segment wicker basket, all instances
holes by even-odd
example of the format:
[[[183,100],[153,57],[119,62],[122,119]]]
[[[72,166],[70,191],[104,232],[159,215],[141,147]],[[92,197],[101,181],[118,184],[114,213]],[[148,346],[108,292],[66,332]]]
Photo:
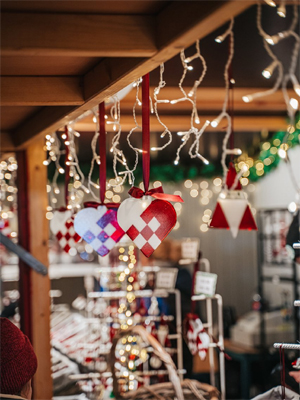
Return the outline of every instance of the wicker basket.
[[[157,340],[141,326],[135,326],[123,331],[119,331],[113,340],[113,344],[111,350],[111,364],[113,379],[113,389],[116,399],[141,400],[205,400],[207,399],[216,400],[220,399],[220,392],[214,387],[210,385],[201,383],[195,380],[190,380],[186,379],[181,381],[177,373],[175,364],[170,356]],[[164,363],[168,371],[170,382],[154,384],[154,385],[141,387],[136,390],[121,394],[119,391],[119,386],[114,365],[115,365],[115,351],[118,340],[131,333],[138,335],[142,338],[145,343],[152,346],[154,354]]]

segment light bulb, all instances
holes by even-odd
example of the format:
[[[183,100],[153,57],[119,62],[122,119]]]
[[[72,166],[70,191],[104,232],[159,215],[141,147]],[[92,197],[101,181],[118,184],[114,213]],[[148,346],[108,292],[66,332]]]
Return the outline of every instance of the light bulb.
[[[93,116],[93,122],[96,123],[97,121],[97,120],[96,116]]]
[[[157,151],[157,147],[151,147],[151,151]]]
[[[179,163],[178,159],[177,161],[176,159],[174,162],[174,165],[178,165]]]
[[[269,79],[272,75],[274,70],[278,64],[278,62],[277,61],[273,61],[262,73],[263,76],[267,79]]]
[[[220,37],[219,35],[216,39],[215,37],[215,42],[220,43],[222,43],[224,39],[224,37],[220,35]]]
[[[192,69],[193,71],[193,67],[191,66],[187,66],[187,69],[191,71]]]
[[[276,7],[276,3],[272,0],[264,0],[268,5],[272,7]]]
[[[196,117],[195,119],[195,123],[198,124],[200,124],[200,120],[199,117]]]
[[[61,167],[58,169],[58,171],[61,175],[62,174],[66,171]]]
[[[43,165],[48,166],[49,165],[49,161],[48,160],[44,160],[43,163]]]
[[[192,97],[194,95],[194,91],[192,89],[188,94],[189,97]]]
[[[249,95],[245,96],[243,96],[242,99],[244,102],[248,103],[252,101],[253,99],[253,97]]]
[[[293,84],[293,87],[297,95],[300,96],[300,85],[295,75],[293,75],[295,74],[291,75],[291,80]]]
[[[278,151],[278,153],[277,153],[279,157],[284,159],[285,157],[286,159],[286,154],[287,154],[285,150],[281,148],[279,148]]]
[[[277,10],[277,13],[280,17],[285,18],[286,16],[286,8],[284,3],[280,4],[280,5]]]
[[[279,37],[277,36],[270,36],[268,35],[265,39],[268,44],[273,45],[277,44],[279,40]]]
[[[226,150],[226,154],[240,155],[242,154],[242,150],[238,148],[233,148],[235,149],[228,149]]]
[[[209,165],[209,161],[200,154],[197,154],[197,157],[202,160],[205,165]]]
[[[298,104],[299,106],[298,100],[294,98],[291,98],[289,101],[290,106],[295,110],[299,109],[298,108]]]
[[[176,104],[177,102],[177,100],[172,100],[171,99],[170,104]]]
[[[63,140],[67,139],[67,135],[65,133],[61,135],[61,137]]]

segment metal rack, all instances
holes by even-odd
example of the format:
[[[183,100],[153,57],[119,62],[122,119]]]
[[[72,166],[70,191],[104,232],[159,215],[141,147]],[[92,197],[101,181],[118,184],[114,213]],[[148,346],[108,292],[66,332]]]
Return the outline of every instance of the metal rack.
[[[223,300],[221,295],[217,294],[213,296],[209,297],[205,295],[193,295],[191,299],[193,301],[204,301],[206,304],[206,312],[207,322],[202,325],[207,329],[210,340],[208,352],[209,357],[210,375],[210,382],[212,386],[216,386],[215,371],[214,352],[214,348],[218,347],[220,351],[219,352],[220,385],[221,397],[222,400],[225,400],[226,396],[225,373],[224,341],[223,322]],[[218,318],[217,329],[218,327],[218,337],[216,341],[213,340],[213,331],[214,327],[213,322],[213,309],[212,305],[213,300],[217,302]],[[206,259],[201,259],[201,264],[204,264],[205,272],[210,272],[210,262]]]
[[[168,337],[170,340],[175,339],[177,342],[177,363],[178,373],[182,381],[183,376],[186,372],[183,368],[182,340],[182,331],[181,308],[181,300],[180,291],[177,289],[157,289],[155,290],[140,290],[132,292],[136,298],[148,298],[153,296],[156,297],[167,297],[171,294],[175,294],[176,322],[176,334],[169,334]],[[102,298],[106,300],[110,300],[119,299],[126,296],[127,291],[111,291],[107,292],[90,292],[88,295],[89,298]],[[150,315],[149,319],[153,318]],[[146,319],[149,317],[145,317]]]
[[[292,214],[286,209],[278,209],[259,210],[257,220],[259,233],[258,236],[258,293],[263,301],[265,298],[265,290],[264,283],[269,282],[273,282],[278,284],[283,283],[288,283],[292,286],[291,289],[293,298],[296,299],[300,298],[299,287],[300,282],[297,271],[297,265],[288,255],[283,245],[287,229],[292,221]],[[266,347],[265,326],[265,321],[263,315],[265,310],[263,306],[261,309],[261,324],[260,341],[262,349]],[[295,310],[293,316],[295,337],[296,339],[299,331],[299,316]]]

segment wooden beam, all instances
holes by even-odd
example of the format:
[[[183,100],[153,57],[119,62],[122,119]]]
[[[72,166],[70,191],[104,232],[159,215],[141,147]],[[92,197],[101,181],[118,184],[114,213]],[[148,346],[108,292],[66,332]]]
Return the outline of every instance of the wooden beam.
[[[51,399],[53,394],[51,371],[50,342],[50,280],[49,275],[43,276],[35,272],[31,272],[31,292],[32,336],[33,344],[38,360],[38,368],[33,382],[34,398],[38,400]],[[26,152],[28,169],[28,191],[29,217],[28,215],[30,237],[29,240],[29,246],[31,254],[45,265],[48,265],[48,234],[49,226],[45,216],[46,210],[48,203],[47,194],[45,189],[47,182],[47,172],[43,165],[45,155],[42,149],[44,144],[44,140],[37,140],[28,147]]]
[[[155,44],[154,17],[135,15],[107,15],[85,14],[41,13],[18,13],[2,12],[2,20],[1,51],[2,55],[42,55],[87,57],[91,56],[100,57],[151,57],[157,50]]]
[[[285,130],[287,126],[286,120],[284,117],[270,116],[259,116],[234,116],[234,130],[237,132],[251,132],[260,131],[265,129],[271,131]],[[161,117],[161,121],[168,127],[171,132],[175,133],[178,131],[188,130],[190,127],[190,115],[165,115]],[[91,120],[87,119],[75,124],[75,129],[81,132],[91,132],[95,131],[95,125]],[[127,115],[123,115],[121,119],[122,132],[129,132],[135,125],[132,116]],[[152,115],[150,119],[150,126],[151,132],[162,132],[164,129],[155,116]],[[223,119],[217,128],[207,127],[206,131],[225,131],[227,125],[225,119]],[[210,116],[200,115],[200,123],[199,127],[201,127],[206,120],[212,121],[218,115]],[[113,132],[113,125],[106,125],[107,132]],[[141,122],[141,117],[137,117],[138,122]]]
[[[37,106],[82,105],[84,102],[83,93],[80,78],[76,77],[68,77],[20,76],[2,76],[0,82],[1,91],[0,106]]]
[[[0,149],[2,153],[5,152],[14,152],[15,150],[15,146],[12,139],[12,135],[10,133],[6,132],[0,132]]]
[[[37,135],[42,138],[44,134],[53,132],[60,127],[63,126],[69,122],[69,115],[75,110],[74,106],[56,106],[58,107],[53,106],[51,107],[44,107],[31,118],[25,120],[19,128],[15,132],[10,133],[11,139],[13,142],[15,147],[18,148],[24,144],[28,145],[38,138]],[[59,124],[56,122],[59,121]]]
[[[14,141],[19,147],[27,143],[25,142],[40,133],[48,133],[54,129],[58,129],[65,124],[66,119],[72,120],[80,115],[85,111],[92,108],[110,96],[116,93],[135,80],[154,69],[177,54],[183,46],[182,44],[181,37],[185,39],[184,47],[190,46],[196,39],[200,39],[225,23],[231,18],[242,12],[253,4],[256,4],[254,0],[234,1],[221,1],[215,2],[189,1],[179,2],[181,7],[178,6],[176,1],[172,3],[173,7],[168,7],[168,13],[164,13],[163,20],[159,15],[157,18],[157,32],[161,32],[164,26],[166,28],[181,18],[185,22],[180,24],[180,30],[173,32],[173,38],[170,33],[168,38],[161,42],[160,49],[150,58],[142,58],[134,59],[130,58],[120,59],[105,59],[101,62],[84,76],[84,93],[85,103],[77,108],[73,108],[67,118],[64,112],[61,112],[63,119],[53,117],[51,109],[46,109],[43,115],[45,119],[43,123],[39,120],[41,115],[36,115],[24,124],[20,125],[14,132]],[[182,18],[185,13],[187,8],[193,10],[191,20],[187,17]],[[209,18],[210,23],[208,25],[205,18]]]

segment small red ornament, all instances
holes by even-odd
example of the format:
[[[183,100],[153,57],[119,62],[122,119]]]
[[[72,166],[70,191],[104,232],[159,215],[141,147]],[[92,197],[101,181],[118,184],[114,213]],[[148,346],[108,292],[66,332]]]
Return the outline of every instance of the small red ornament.
[[[222,191],[219,197],[211,220],[209,225],[211,228],[226,229],[230,229],[234,239],[237,235],[239,230],[257,230],[257,226],[251,211],[250,206],[246,198],[245,194],[241,189],[241,183],[236,179],[237,175],[234,167],[231,162],[227,174],[226,181],[227,191]],[[233,186],[236,181],[236,185],[234,188]]]
[[[197,315],[193,314],[188,314],[185,320],[185,326],[186,338],[189,349],[193,355],[198,353],[201,360],[205,360],[210,341],[209,335],[206,332],[200,319]]]

